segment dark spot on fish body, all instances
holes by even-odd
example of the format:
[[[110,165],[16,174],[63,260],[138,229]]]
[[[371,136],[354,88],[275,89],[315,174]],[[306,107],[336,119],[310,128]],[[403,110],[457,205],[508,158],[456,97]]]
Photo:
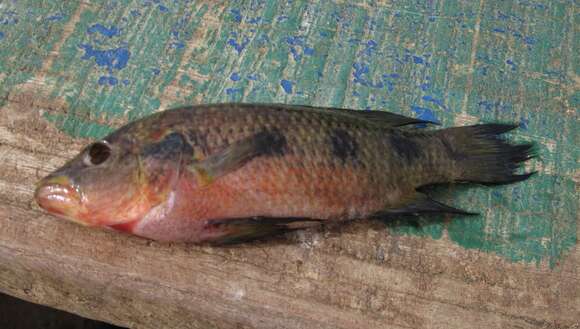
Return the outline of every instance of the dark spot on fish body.
[[[185,141],[183,137],[180,133],[174,132],[166,136],[158,142],[153,143],[145,145],[142,150],[141,155],[146,158],[151,157],[157,159],[165,159],[177,157],[184,153],[193,153],[193,150],[189,144]]]
[[[449,157],[455,160],[456,160],[460,161],[465,159],[467,157],[463,154],[455,150],[449,140],[444,136],[440,138],[440,139]]]
[[[282,156],[286,153],[288,149],[287,140],[285,136],[282,132],[277,129],[270,129],[258,133],[255,137],[255,139],[257,142],[258,153],[263,155],[270,156]]]
[[[440,139],[445,149],[449,156],[453,157],[455,153],[455,152],[451,145],[447,139],[448,138],[442,138]]]
[[[349,133],[344,130],[340,129],[335,129],[330,132],[330,140],[332,148],[332,154],[343,162],[345,162],[349,159],[356,159],[359,147],[356,141]]]
[[[420,157],[422,153],[419,144],[411,138],[405,137],[397,133],[390,133],[389,139],[390,145],[397,155],[402,158],[409,162],[413,161]]]
[[[208,156],[210,152],[210,149],[208,140],[207,136],[207,132],[203,131],[190,131],[187,135],[191,146],[196,149],[199,149],[200,153],[204,156]]]

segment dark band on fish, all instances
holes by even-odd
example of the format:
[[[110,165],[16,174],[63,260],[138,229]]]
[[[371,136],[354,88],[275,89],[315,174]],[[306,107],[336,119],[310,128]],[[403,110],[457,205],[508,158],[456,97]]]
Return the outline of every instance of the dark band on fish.
[[[271,156],[282,156],[286,153],[288,149],[287,144],[287,139],[281,131],[277,129],[270,129],[256,134],[255,139],[257,142],[258,153],[262,155]]]
[[[182,155],[182,153],[193,153],[193,150],[190,145],[186,142],[184,138],[180,133],[174,132],[164,137],[161,141],[145,145],[141,154],[144,157],[152,157],[158,159],[162,159],[178,157]]]
[[[359,147],[356,141],[349,133],[344,130],[340,129],[334,129],[330,134],[330,140],[332,147],[332,154],[337,157],[344,162],[350,158],[356,160]]]
[[[395,152],[397,154],[408,162],[414,161],[421,156],[421,150],[419,145],[413,139],[404,137],[396,133],[392,133],[389,137],[390,144]]]

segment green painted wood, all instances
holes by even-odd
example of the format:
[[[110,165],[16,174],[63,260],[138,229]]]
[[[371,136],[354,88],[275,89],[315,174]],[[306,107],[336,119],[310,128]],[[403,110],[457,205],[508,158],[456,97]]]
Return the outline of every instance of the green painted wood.
[[[540,173],[528,182],[506,187],[437,189],[437,199],[473,211],[482,211],[481,217],[464,219],[423,219],[419,229],[398,222],[388,228],[400,234],[422,235],[439,240],[445,235],[459,246],[492,252],[512,261],[547,262],[553,267],[577,242],[579,155],[579,82],[578,37],[574,30],[578,23],[578,2],[569,0],[461,1],[390,2],[350,4],[340,1],[226,1],[215,4],[211,1],[160,1],[152,0],[74,3],[51,1],[2,1],[0,11],[0,103],[27,81],[38,79],[49,88],[51,98],[63,100],[68,109],[48,112],[45,118],[71,136],[99,138],[123,123],[164,108],[188,104],[232,101],[293,103],[368,109],[382,109],[439,121],[445,126],[501,121],[519,123],[522,129],[510,137],[518,141],[537,141],[540,158],[529,165],[529,169]],[[68,31],[65,39],[57,44],[61,33]],[[51,51],[58,53],[49,61]]]

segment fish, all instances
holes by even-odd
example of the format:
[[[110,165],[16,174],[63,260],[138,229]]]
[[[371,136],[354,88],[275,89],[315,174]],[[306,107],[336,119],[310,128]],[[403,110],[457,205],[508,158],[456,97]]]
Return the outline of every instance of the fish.
[[[367,218],[386,219],[404,215],[437,214],[472,215],[476,214],[441,203],[422,192],[424,187],[440,184],[467,183],[489,185],[510,184],[526,180],[536,172],[518,173],[525,162],[535,156],[532,143],[512,144],[501,136],[516,128],[514,124],[492,123],[437,129],[416,128],[431,122],[380,110],[357,110],[296,105],[268,104],[221,103],[176,108],[155,113],[132,122],[87,146],[75,157],[39,182],[35,191],[35,201],[48,213],[86,226],[99,227],[160,241],[219,244],[238,243],[273,236],[281,233],[333,223]]]

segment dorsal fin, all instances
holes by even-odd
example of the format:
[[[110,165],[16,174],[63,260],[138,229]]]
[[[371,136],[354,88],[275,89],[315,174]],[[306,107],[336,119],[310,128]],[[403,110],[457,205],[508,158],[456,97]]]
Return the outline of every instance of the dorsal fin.
[[[437,125],[440,123],[431,121],[413,118],[386,111],[376,110],[356,110],[340,108],[335,108],[319,107],[304,105],[291,105],[273,104],[274,106],[278,106],[300,110],[306,110],[324,112],[330,112],[337,115],[342,115],[361,118],[386,127],[399,127],[414,124],[433,124]]]
[[[373,111],[366,111],[344,110],[340,111],[346,111],[352,115],[357,115],[362,117],[370,121],[377,123],[383,124],[390,127],[399,127],[407,125],[416,124],[433,124],[438,125],[439,123],[431,121],[419,119],[408,117],[390,112],[377,110]]]

